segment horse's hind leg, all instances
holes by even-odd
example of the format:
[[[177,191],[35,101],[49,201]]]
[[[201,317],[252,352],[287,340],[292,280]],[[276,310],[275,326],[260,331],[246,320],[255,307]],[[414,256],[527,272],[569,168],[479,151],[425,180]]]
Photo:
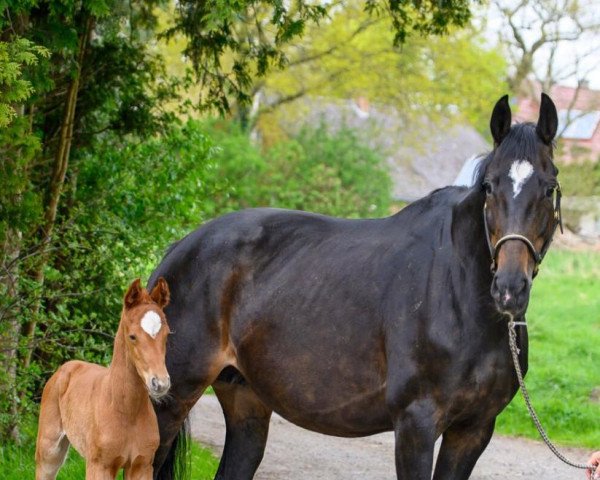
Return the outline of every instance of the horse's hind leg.
[[[59,409],[57,387],[57,377],[53,376],[48,382],[43,392],[39,418],[38,431],[35,456],[36,462],[36,480],[54,480],[65,459],[70,444],[64,431]]]
[[[221,375],[213,385],[216,394],[223,409],[226,423],[226,436],[224,449],[215,480],[248,480],[252,479],[263,457],[267,439],[271,410],[265,406],[241,376],[231,369],[226,375]]]
[[[65,434],[59,436],[53,435],[44,436],[42,439],[38,438],[38,445],[36,448],[36,480],[54,480],[66,457],[70,443]]]

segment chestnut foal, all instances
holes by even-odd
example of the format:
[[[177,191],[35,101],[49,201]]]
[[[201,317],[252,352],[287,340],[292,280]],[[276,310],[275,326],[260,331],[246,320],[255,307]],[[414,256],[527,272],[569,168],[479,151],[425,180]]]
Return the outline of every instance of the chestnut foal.
[[[152,462],[159,443],[159,431],[156,417],[150,398],[159,399],[166,394],[170,386],[170,380],[165,364],[166,343],[169,329],[162,309],[168,304],[170,295],[166,281],[162,277],[150,294],[141,286],[139,278],[133,282],[126,293],[120,322],[115,339],[112,362],[108,368],[80,361],[70,361],[61,366],[46,384],[42,395],[36,451],[36,480],[54,480],[66,456],[70,443],[86,460],[86,480],[113,480],[120,469],[125,468],[125,478],[151,480],[153,476]]]

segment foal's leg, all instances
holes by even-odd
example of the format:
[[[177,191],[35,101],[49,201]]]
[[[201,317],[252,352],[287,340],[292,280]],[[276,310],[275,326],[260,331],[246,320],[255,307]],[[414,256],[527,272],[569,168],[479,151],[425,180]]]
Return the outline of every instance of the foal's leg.
[[[54,480],[66,457],[70,443],[65,434],[57,436],[44,435],[41,439],[38,436],[38,444],[36,448],[36,480]]]
[[[244,383],[228,383],[217,381],[213,386],[223,410],[226,423],[226,436],[224,449],[215,480],[251,480],[255,473],[263,457],[267,439],[270,418],[272,411],[263,404],[248,384]]]
[[[443,440],[436,464],[434,480],[459,480],[468,479],[479,457],[488,444],[492,436],[495,423],[495,418],[491,421],[483,424],[477,423],[466,423],[451,426],[443,435]]]
[[[86,464],[86,480],[115,480],[119,470],[118,466],[107,466],[101,463],[92,462],[88,461]]]
[[[42,400],[40,410],[35,458],[36,460],[36,480],[54,480],[65,459],[70,444],[64,431],[59,408],[58,395],[58,372],[48,382],[43,391]]]
[[[151,464],[145,464],[143,465],[132,465],[129,469],[125,469],[124,476],[125,480],[153,480],[153,468]]]

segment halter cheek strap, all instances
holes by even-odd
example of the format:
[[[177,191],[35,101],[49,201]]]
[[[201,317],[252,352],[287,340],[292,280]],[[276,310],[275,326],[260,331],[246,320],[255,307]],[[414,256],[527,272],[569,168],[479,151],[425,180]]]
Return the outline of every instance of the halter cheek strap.
[[[540,252],[538,252],[533,244],[528,238],[523,235],[515,233],[506,234],[502,237],[492,246],[486,214],[487,202],[483,204],[483,220],[486,238],[491,258],[491,264],[490,269],[492,273],[495,273],[497,268],[497,259],[500,247],[507,241],[512,240],[518,240],[526,244],[534,260],[535,264],[533,274],[534,278],[537,274],[541,263],[551,244],[556,228],[560,226],[561,233],[563,232],[561,208],[561,198],[562,194],[560,184],[557,184],[554,211],[554,225],[551,233],[549,237],[544,243]]]

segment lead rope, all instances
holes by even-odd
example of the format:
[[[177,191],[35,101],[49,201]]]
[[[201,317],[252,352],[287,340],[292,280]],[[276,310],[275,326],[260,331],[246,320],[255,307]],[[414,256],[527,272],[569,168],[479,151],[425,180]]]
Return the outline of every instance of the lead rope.
[[[511,320],[508,324],[510,349],[518,380],[521,391],[531,417],[541,437],[550,450],[564,463],[578,469],[584,469],[590,471],[592,480],[596,478],[596,467],[586,464],[572,462],[559,452],[555,445],[551,442],[540,421],[533,407],[527,390],[524,381],[518,358],[519,350],[517,346],[516,337],[515,325],[526,325],[526,322],[515,322]]]

